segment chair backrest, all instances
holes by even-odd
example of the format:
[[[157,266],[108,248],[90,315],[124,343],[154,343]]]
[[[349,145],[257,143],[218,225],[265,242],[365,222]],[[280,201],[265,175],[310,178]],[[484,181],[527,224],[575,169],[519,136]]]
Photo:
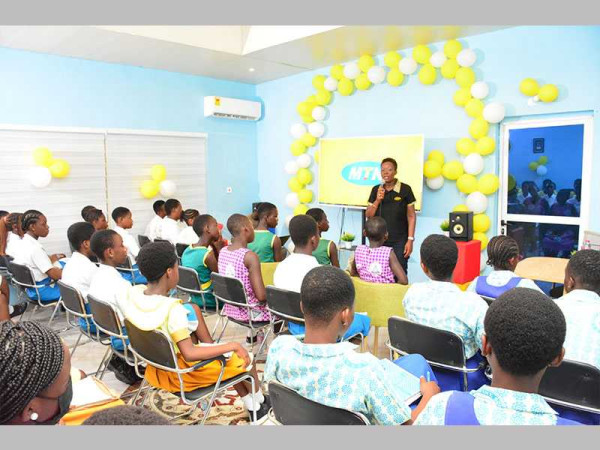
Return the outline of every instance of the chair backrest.
[[[176,248],[176,252],[178,257],[181,258],[184,252],[189,246],[189,245],[181,243],[177,243],[175,247]]]
[[[368,425],[369,421],[361,414],[343,409],[327,406],[308,399],[300,395],[291,389],[275,381],[271,381],[268,388],[274,415],[277,421],[284,425]]]
[[[104,331],[116,335],[122,335],[122,330],[119,318],[115,308],[111,305],[96,298],[88,293],[87,297],[93,317],[94,322]]]
[[[155,241],[153,242],[165,242],[170,243],[170,241],[158,238],[157,238],[153,240]]]
[[[554,400],[586,408],[591,408],[600,411],[600,370],[593,366],[585,363],[568,360],[564,360],[559,367],[549,367],[546,371],[541,381],[539,388],[539,394],[543,396],[551,402]]]
[[[141,247],[142,247],[146,244],[151,242],[149,238],[147,236],[143,235],[138,235],[138,242],[140,246]]]
[[[351,277],[355,288],[355,311],[362,312],[367,312],[373,326],[378,327],[387,327],[389,318],[393,316],[401,317],[405,317],[405,313],[402,302],[409,286],[402,285],[395,283],[388,284],[367,282],[357,277]]]
[[[129,341],[133,351],[151,365],[160,366],[172,369],[177,369],[176,357],[171,343],[167,337],[162,333],[156,330],[148,331],[141,330],[131,323],[129,320],[125,319],[125,326],[127,330]]]
[[[460,368],[465,368],[465,360],[464,347],[462,339],[454,333],[420,324],[398,317],[391,317],[388,322],[388,328],[390,343],[392,347],[406,354],[420,354],[429,362]]]
[[[299,293],[277,288],[273,286],[267,286],[266,290],[267,306],[270,311],[280,317],[297,324],[304,324],[304,317],[300,306],[301,298],[300,292]]]
[[[13,279],[19,284],[26,286],[35,286],[35,282],[32,274],[30,268],[25,265],[20,264],[10,261],[8,265],[9,270],[12,275]]]
[[[59,289],[63,303],[63,305],[68,311],[77,315],[86,315],[85,307],[85,303],[83,298],[79,290],[59,280],[58,283]]]
[[[238,304],[244,308],[247,304],[247,300],[245,291],[242,283],[239,279],[222,275],[214,272],[211,275],[214,295],[224,301]]]
[[[116,269],[119,270],[126,270],[130,271],[133,270],[133,267],[130,259],[129,256],[128,256],[123,264],[117,266]]]
[[[199,280],[198,273],[193,269],[179,265],[178,267],[179,279],[177,286],[180,289],[186,292],[198,292],[202,291],[201,284]]]
[[[0,255],[0,270],[8,270],[8,263],[14,259],[8,255]]]
[[[270,262],[266,263],[261,263],[261,273],[264,285],[267,286],[274,284],[274,274],[277,267],[279,263],[277,262]]]

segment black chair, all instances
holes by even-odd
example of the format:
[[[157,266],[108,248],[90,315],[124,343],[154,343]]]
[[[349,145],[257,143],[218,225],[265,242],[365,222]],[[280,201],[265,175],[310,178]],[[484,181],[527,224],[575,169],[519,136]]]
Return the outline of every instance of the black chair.
[[[157,238],[152,242],[162,242],[171,243],[170,241],[163,239]]]
[[[250,329],[252,337],[253,338],[258,331],[264,331],[264,339],[258,350],[254,355],[255,357],[260,354],[262,349],[266,344],[268,336],[272,327],[271,321],[256,321],[252,319],[253,315],[259,310],[256,306],[248,304],[246,294],[243,285],[239,279],[222,275],[217,273],[212,273],[211,276],[213,284],[213,293],[217,301],[246,310],[249,318],[248,322],[236,320],[224,315],[224,308],[221,308],[219,315],[225,321],[218,338],[217,343],[221,339],[229,322],[233,322],[243,327]],[[252,351],[254,348],[254,338],[252,340]]]
[[[140,248],[144,246],[146,244],[151,242],[151,241],[147,236],[143,235],[138,235],[138,241]]]
[[[303,397],[291,389],[276,381],[270,381],[268,387],[272,408],[272,417],[278,423],[284,425],[370,425],[369,421],[365,416],[360,413],[324,405]]]
[[[177,289],[190,295],[201,295],[203,306],[203,312],[208,315],[212,315],[214,313],[219,314],[219,306],[216,300],[216,310],[211,310],[207,309],[206,304],[205,294],[210,293],[208,289],[212,283],[212,281],[204,285],[204,290],[199,279],[198,274],[195,270],[187,267],[179,266],[178,272],[179,274],[179,280],[177,285]],[[211,334],[213,337],[219,322],[217,321]]]
[[[131,284],[135,286],[136,285],[135,278],[136,272],[130,259],[129,256],[128,256],[123,264],[120,265],[115,268],[120,272],[127,273],[131,274]]]
[[[0,255],[0,275],[10,280],[11,276],[8,265],[8,263],[14,259],[8,255]]]
[[[389,317],[388,324],[389,340],[386,344],[390,350],[390,359],[393,359],[393,351],[402,355],[415,354],[421,354],[431,366],[460,373],[463,375],[463,390],[468,391],[467,374],[476,372],[486,366],[484,361],[477,368],[467,368],[463,341],[461,337],[452,332],[435,328],[412,322],[406,319],[398,317]]]
[[[304,316],[300,305],[301,301],[301,297],[300,293],[277,288],[273,286],[266,286],[267,308],[271,313],[271,314],[284,319],[289,322],[301,325],[305,324]]]
[[[177,243],[175,247],[178,258],[181,260],[182,256],[184,252],[189,246],[189,245],[181,243]]]
[[[173,343],[165,334],[158,330],[148,331],[141,330],[126,319],[125,324],[130,342],[132,352],[136,358],[157,369],[170,372],[176,373],[179,380],[179,392],[171,392],[178,396],[187,405],[194,407],[188,412],[175,418],[192,415],[201,400],[209,398],[206,409],[202,409],[203,414],[202,425],[208,417],[217,394],[242,381],[249,380],[255,392],[255,381],[251,374],[246,372],[224,381],[222,379],[226,362],[225,358],[221,356],[199,362],[186,369],[179,368],[176,351]],[[186,392],[182,375],[199,369],[217,360],[222,367],[216,383],[209,386]],[[253,411],[253,418],[256,422],[256,411]],[[140,389],[147,383],[145,378]]]

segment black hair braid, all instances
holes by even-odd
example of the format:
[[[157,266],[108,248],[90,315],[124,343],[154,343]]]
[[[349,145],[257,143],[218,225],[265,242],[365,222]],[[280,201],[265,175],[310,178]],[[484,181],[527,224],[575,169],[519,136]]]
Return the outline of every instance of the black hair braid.
[[[43,215],[44,214],[39,211],[35,210],[28,210],[23,214],[22,223],[22,230],[26,233],[29,229],[30,226],[33,225],[38,222]]]
[[[52,384],[62,369],[64,362],[63,344],[57,334],[50,329],[36,322],[21,322],[17,324],[10,321],[5,321],[0,324],[0,424],[5,424],[22,412],[29,402]]]
[[[10,213],[7,217],[6,221],[9,226],[11,231],[18,226],[19,221],[20,219],[22,223],[23,214],[21,213]]]
[[[487,264],[497,269],[504,270],[510,270],[509,261],[512,258],[519,255],[519,248],[516,240],[508,236],[501,235],[493,237],[489,242],[487,248],[488,256]]]

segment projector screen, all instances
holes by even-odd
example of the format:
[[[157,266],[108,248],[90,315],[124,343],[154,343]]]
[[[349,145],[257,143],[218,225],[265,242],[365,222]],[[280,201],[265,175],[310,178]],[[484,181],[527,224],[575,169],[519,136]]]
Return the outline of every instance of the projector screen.
[[[322,204],[356,207],[366,207],[372,187],[381,183],[380,168],[381,160],[387,157],[394,158],[398,163],[398,171],[397,178],[403,183],[410,185],[416,198],[415,210],[421,210],[423,186],[424,135],[407,135],[405,136],[391,136],[348,138],[328,138],[320,140],[319,181],[318,201]]]

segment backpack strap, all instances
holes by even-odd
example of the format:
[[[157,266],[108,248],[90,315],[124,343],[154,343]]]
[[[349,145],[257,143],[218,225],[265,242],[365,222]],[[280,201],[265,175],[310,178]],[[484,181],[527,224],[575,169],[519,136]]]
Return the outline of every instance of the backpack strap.
[[[481,425],[477,419],[474,410],[474,402],[475,398],[467,392],[460,392],[456,391],[451,394],[446,407],[445,418],[445,425]]]

